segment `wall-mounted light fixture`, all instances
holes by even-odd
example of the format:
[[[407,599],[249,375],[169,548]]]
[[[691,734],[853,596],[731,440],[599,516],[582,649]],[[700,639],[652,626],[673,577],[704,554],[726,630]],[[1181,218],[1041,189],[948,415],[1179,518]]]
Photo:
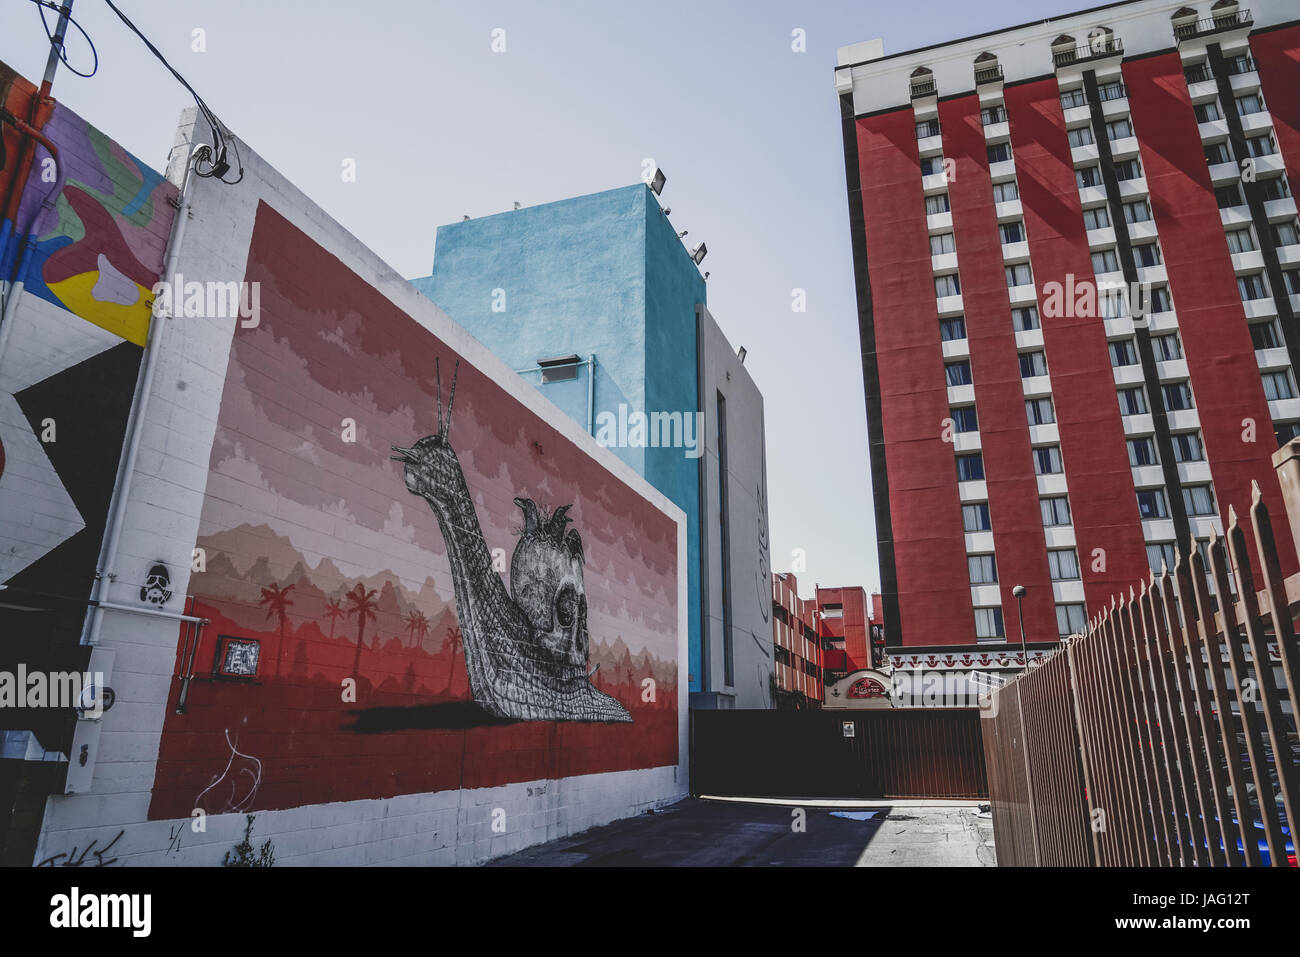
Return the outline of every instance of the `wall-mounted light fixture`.
[[[653,175],[648,185],[656,195],[661,195],[666,181],[666,176],[660,168],[656,167]]]
[[[707,248],[705,242],[701,242],[692,249],[690,254],[692,259],[697,266],[701,263],[707,254]]]
[[[744,346],[740,346],[737,352],[737,356],[741,364],[743,365],[745,361],[747,354],[747,350]]]

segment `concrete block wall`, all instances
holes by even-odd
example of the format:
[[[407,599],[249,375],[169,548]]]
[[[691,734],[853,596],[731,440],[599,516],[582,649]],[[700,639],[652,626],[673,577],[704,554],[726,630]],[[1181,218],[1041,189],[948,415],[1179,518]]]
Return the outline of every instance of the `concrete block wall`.
[[[469,864],[679,800],[687,789],[687,682],[677,681],[677,762],[663,766],[510,783],[494,787],[397,794],[387,797],[257,810],[253,844],[273,839],[279,862],[304,864]],[[215,865],[243,835],[244,813],[207,814],[202,832],[195,832],[190,817],[149,817],[177,661],[178,625],[172,620],[105,611],[98,648],[115,653],[110,683],[117,699],[92,736],[81,721],[77,740],[93,739],[93,777],[87,791],[50,798],[34,862],[58,862],[91,846],[115,863]],[[244,278],[258,204],[268,205],[526,408],[677,526],[677,670],[684,679],[687,642],[685,514],[467,334],[241,142],[244,179],[237,187],[199,178],[191,185],[191,208],[175,269],[188,280],[230,281]],[[177,317],[165,321],[139,456],[131,481],[121,542],[113,564],[119,576],[108,588],[107,601],[139,604],[137,570],[161,561],[170,568],[172,597],[163,608],[178,613],[190,588],[190,566],[199,530],[237,320]],[[167,177],[179,186],[186,158],[206,134],[189,112],[180,123]],[[492,830],[493,811],[505,812],[505,833]]]

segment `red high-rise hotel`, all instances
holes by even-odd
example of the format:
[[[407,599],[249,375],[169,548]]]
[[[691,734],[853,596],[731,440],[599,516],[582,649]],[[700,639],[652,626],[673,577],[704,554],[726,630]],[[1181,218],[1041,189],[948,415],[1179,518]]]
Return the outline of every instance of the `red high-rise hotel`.
[[[1256,479],[1274,516],[1284,514],[1270,453],[1300,431],[1296,373],[1300,366],[1300,228],[1290,186],[1300,165],[1300,9],[1293,0],[1191,5],[1135,0],[890,56],[877,40],[841,49],[836,79],[841,104],[887,644],[893,665],[1019,667],[1020,624],[1013,586],[1024,585],[1023,621],[1030,648],[1047,648],[1194,539],[1201,544],[1227,520],[1229,505],[1244,515]],[[1296,572],[1296,555],[1287,553],[1283,573]],[[1093,295],[1121,287],[1134,295]]]

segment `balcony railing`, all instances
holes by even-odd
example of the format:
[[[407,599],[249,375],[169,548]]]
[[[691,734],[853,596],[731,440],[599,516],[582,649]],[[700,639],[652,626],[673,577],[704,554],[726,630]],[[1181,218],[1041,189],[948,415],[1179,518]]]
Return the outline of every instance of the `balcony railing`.
[[[987,67],[976,68],[975,73],[975,82],[977,86],[989,83],[995,83],[1004,81],[1004,75],[1001,64]]]
[[[931,79],[929,80],[912,82],[910,90],[911,99],[915,99],[935,94],[937,89],[935,80]]]
[[[1053,57],[1054,65],[1058,67],[1115,56],[1121,56],[1123,52],[1123,43],[1117,36],[1098,37],[1098,39],[1086,45],[1066,50],[1053,50]]]
[[[1176,40],[1180,42],[1229,30],[1253,26],[1253,14],[1248,10],[1240,10],[1235,12],[1182,24],[1175,24],[1173,29]]]
[[[940,135],[941,130],[937,120],[931,120],[916,124],[916,135],[918,140],[934,136]]]

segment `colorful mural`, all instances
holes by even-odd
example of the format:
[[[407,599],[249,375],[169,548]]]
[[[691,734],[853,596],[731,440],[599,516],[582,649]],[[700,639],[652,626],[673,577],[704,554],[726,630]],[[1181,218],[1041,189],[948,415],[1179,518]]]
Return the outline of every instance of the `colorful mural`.
[[[677,525],[263,202],[257,213],[244,280],[260,283],[260,323],[234,334],[202,513],[190,611],[210,620],[193,655],[195,678],[179,715],[180,681],[173,682],[149,817],[187,817],[193,808],[257,810],[677,764]],[[178,641],[177,675],[185,673],[186,647]]]
[[[33,112],[37,87],[0,63],[0,140],[0,210],[0,278],[25,283],[25,290],[0,335],[0,582],[0,670],[20,660],[30,667],[84,666],[80,635],[105,526],[151,312],[149,293],[161,273],[177,192],[169,182],[67,108],[47,99]],[[69,713],[0,715],[7,728],[32,731],[46,750],[67,752],[72,724]],[[29,123],[46,142],[33,148],[20,123]]]

